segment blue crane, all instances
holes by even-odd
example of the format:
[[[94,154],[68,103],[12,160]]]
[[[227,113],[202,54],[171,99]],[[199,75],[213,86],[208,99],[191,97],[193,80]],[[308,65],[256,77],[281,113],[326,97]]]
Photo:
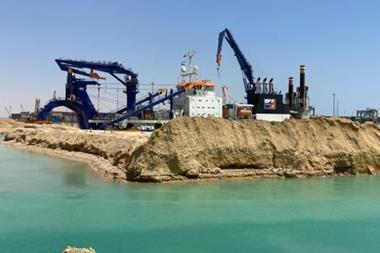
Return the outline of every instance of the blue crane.
[[[124,68],[123,65],[116,62],[95,62],[83,61],[71,60],[57,59],[56,61],[61,70],[62,70],[67,72],[70,68],[73,73],[85,76],[99,80],[105,78],[100,77],[94,70],[102,72],[107,73],[113,77],[122,84],[126,86],[127,102],[126,110],[131,111],[135,110],[136,99],[136,95],[138,92],[138,74],[129,69]],[[84,71],[83,69],[90,69],[90,73]],[[118,74],[124,75],[124,79],[120,78]]]
[[[221,54],[224,38],[228,42],[230,46],[233,50],[240,66],[243,76],[243,81],[246,93],[246,98],[248,104],[254,105],[253,110],[253,115],[262,114],[289,114],[289,107],[283,103],[283,95],[274,91],[273,83],[273,79],[270,79],[269,83],[266,82],[268,78],[264,78],[263,83],[260,83],[260,77],[255,82],[255,78],[253,76],[253,70],[251,65],[243,54],[231,33],[228,29],[224,29],[223,31],[219,33],[218,45],[216,59],[218,71],[219,71],[222,58]]]
[[[76,113],[79,125],[81,129],[103,129],[115,125],[128,118],[138,116],[145,111],[151,110],[157,105],[162,104],[166,101],[170,101],[170,113],[172,117],[173,102],[173,98],[185,92],[185,88],[174,91],[171,89],[169,93],[166,89],[160,89],[154,93],[150,93],[145,97],[136,102],[136,95],[138,92],[138,75],[131,70],[125,68],[120,64],[116,62],[96,62],[69,60],[57,59],[56,62],[61,70],[67,72],[66,93],[65,98],[59,99],[55,97],[46,104],[40,111],[38,115],[38,120],[44,120],[48,118],[51,111],[55,108],[62,106],[69,108]],[[87,86],[93,85],[100,86],[99,80],[106,79],[94,71],[104,72],[112,76],[121,83],[126,86],[127,101],[127,105],[112,112],[100,113],[96,110],[87,92]],[[90,77],[91,79],[85,79],[77,78],[76,75]]]
[[[94,71],[98,71],[108,73],[121,83],[126,86],[127,100],[127,105],[126,110],[131,111],[135,111],[136,101],[137,87],[138,83],[137,74],[130,70],[125,68],[120,64],[116,62],[96,62],[71,60],[55,59],[56,62],[61,70],[67,72],[66,95],[64,99],[52,99],[42,108],[38,116],[39,121],[47,118],[52,110],[57,107],[64,106],[76,112],[79,124],[81,129],[96,128],[102,128],[89,122],[90,119],[99,118],[101,115],[96,110],[87,92],[87,86],[94,85],[101,85],[96,81],[104,78]],[[78,75],[92,78],[91,80],[87,80],[78,78],[75,76]],[[119,77],[120,74],[124,75],[124,79]]]
[[[247,99],[249,99],[250,95],[256,93],[256,84],[254,80],[253,74],[253,70],[251,65],[246,58],[240,49],[238,45],[232,35],[230,31],[226,28],[226,29],[219,33],[219,37],[218,44],[216,59],[218,71],[219,71],[221,63],[222,58],[222,54],[221,54],[224,38],[228,42],[231,48],[232,48],[240,66],[243,76],[243,81],[245,89],[247,93]]]

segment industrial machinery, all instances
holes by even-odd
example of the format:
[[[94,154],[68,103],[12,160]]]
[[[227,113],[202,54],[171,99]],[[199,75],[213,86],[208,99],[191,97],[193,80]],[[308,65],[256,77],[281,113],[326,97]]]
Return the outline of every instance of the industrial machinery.
[[[231,104],[226,104],[223,108],[223,117],[227,119],[234,120],[251,119],[253,115],[252,114],[253,105],[249,104],[242,104],[235,103]]]
[[[234,52],[240,66],[242,72],[244,85],[246,94],[247,103],[253,105],[253,118],[274,121],[281,121],[290,117],[289,108],[284,103],[282,93],[274,91],[273,79],[268,80],[266,77],[261,82],[261,78],[255,79],[253,75],[253,70],[251,65],[243,54],[228,28],[219,33],[218,45],[216,59],[218,73],[220,68],[222,57],[221,53],[224,39],[227,41]]]
[[[44,107],[39,110],[38,117],[39,120],[45,120],[53,109],[57,107],[63,106],[68,108],[75,112],[77,116],[80,128],[85,129],[103,129],[116,126],[127,119],[133,117],[137,117],[148,111],[151,111],[154,107],[167,101],[170,101],[170,112],[173,108],[173,98],[186,91],[182,89],[175,91],[172,88],[170,91],[161,89],[154,93],[150,93],[143,99],[136,101],[136,95],[138,92],[138,83],[137,73],[125,68],[120,64],[116,62],[94,62],[70,60],[57,59],[56,62],[62,71],[67,72],[66,94],[64,98],[54,98],[47,103]],[[125,86],[126,99],[127,105],[110,112],[100,112],[96,110],[87,92],[88,86],[100,86],[99,80],[106,79],[94,71],[102,72],[110,75],[120,83]],[[77,78],[77,75],[86,77],[90,79]]]
[[[379,124],[378,110],[372,108],[368,108],[364,110],[357,110],[357,114],[356,117],[353,117],[353,120],[357,121],[361,123],[368,122],[373,122],[377,124]]]
[[[288,91],[285,96],[286,103],[290,106],[290,112],[293,117],[299,119],[306,118],[310,117],[311,112],[315,113],[315,109],[310,104],[308,93],[309,88],[305,83],[305,65],[300,65],[300,84],[297,88],[296,92],[294,92],[294,77],[289,77],[288,87]]]

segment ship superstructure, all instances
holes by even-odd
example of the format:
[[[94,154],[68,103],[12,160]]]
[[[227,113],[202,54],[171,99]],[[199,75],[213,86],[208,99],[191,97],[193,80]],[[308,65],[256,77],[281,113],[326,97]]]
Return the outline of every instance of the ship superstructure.
[[[222,98],[217,96],[215,91],[216,85],[215,83],[209,80],[199,80],[199,67],[192,64],[192,59],[196,52],[187,52],[184,57],[186,57],[186,61],[182,62],[181,67],[181,80],[177,86],[178,90],[184,89],[186,91],[174,99],[174,113],[175,117],[185,116],[194,117],[222,117]]]

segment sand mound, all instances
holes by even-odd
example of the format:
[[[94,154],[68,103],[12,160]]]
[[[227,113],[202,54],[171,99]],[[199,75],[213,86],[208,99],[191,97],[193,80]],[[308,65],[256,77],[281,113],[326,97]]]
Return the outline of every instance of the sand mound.
[[[152,135],[148,142],[134,151],[127,165],[127,172],[129,180],[156,181],[179,179],[186,177],[194,178],[211,177],[248,176],[296,176],[329,175],[339,173],[375,173],[380,167],[380,132],[378,127],[373,124],[360,125],[348,120],[338,119],[316,118],[309,120],[291,120],[279,123],[252,120],[238,121],[230,121],[222,119],[188,118],[180,118],[170,122]]]
[[[15,127],[19,127],[24,125],[24,123],[10,119],[0,119],[0,133],[6,132],[8,130]]]
[[[221,119],[193,118],[178,118],[168,123],[151,135],[137,132],[133,133],[123,132],[86,131],[73,128],[50,125],[46,126],[26,125],[8,130],[4,140],[25,144],[33,149],[41,148],[74,154],[84,154],[99,158],[93,167],[102,174],[114,178],[138,181],[160,182],[164,181],[205,178],[248,177],[295,177],[374,173],[380,172],[380,130],[378,126],[369,123],[361,125],[348,120],[339,119],[315,118],[308,120],[291,120],[279,123],[252,120],[232,121]]]

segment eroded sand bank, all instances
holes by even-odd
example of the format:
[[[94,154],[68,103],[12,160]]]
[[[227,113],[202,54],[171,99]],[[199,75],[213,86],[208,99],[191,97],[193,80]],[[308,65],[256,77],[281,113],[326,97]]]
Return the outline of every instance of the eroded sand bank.
[[[24,125],[13,126],[5,130],[5,141],[12,145],[21,146],[32,151],[41,152],[45,150],[53,150],[55,155],[84,161],[103,175],[121,180],[159,182],[181,180],[214,178],[271,177],[276,178],[339,175],[376,174],[380,171],[380,128],[370,123],[361,125],[348,120],[340,119],[315,118],[308,120],[290,120],[279,123],[252,120],[232,121],[221,119],[191,118],[179,118],[170,122],[154,133],[128,132],[83,131],[71,127]]]

